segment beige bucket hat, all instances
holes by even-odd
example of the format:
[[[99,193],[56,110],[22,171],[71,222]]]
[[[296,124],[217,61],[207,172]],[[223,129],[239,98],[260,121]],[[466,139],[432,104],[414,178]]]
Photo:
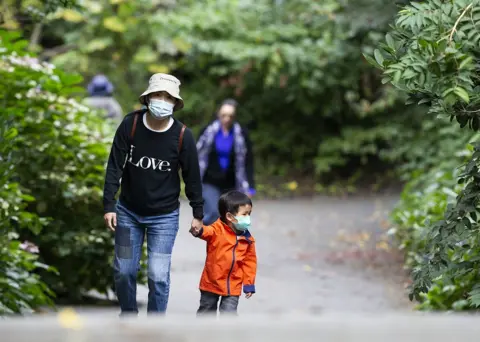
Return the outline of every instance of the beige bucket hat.
[[[177,99],[176,105],[173,110],[178,111],[184,107],[184,102],[180,95],[180,89],[181,82],[175,77],[168,74],[158,73],[151,76],[149,81],[149,85],[146,91],[139,96],[140,103],[147,106],[147,96],[152,93],[163,91],[167,92],[173,97]]]

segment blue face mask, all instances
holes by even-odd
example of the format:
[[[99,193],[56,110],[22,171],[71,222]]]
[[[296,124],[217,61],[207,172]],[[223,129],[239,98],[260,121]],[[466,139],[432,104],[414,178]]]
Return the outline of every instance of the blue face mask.
[[[150,112],[153,117],[160,120],[170,116],[174,114],[173,113],[174,104],[164,101],[165,100],[151,99],[148,105],[148,108]]]
[[[235,216],[235,218],[237,221],[238,222],[234,223],[235,228],[239,231],[245,231],[250,229],[251,223],[251,219],[249,215],[247,216]]]

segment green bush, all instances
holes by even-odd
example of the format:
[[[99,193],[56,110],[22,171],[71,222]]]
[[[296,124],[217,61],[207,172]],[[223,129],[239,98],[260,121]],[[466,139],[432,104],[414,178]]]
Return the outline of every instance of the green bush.
[[[12,125],[14,121],[11,112],[4,111],[0,117],[0,315],[19,313],[31,311],[37,306],[51,304],[52,293],[34,272],[41,268],[50,269],[38,261],[38,257],[28,243],[21,243],[18,239],[20,230],[26,230],[39,231],[46,221],[33,214],[26,211],[26,207],[34,198],[22,191],[18,183],[14,182],[18,156],[12,151],[15,141],[18,137],[18,130]],[[0,75],[4,73],[6,65],[0,61]],[[3,99],[4,87],[0,85],[0,100]],[[2,36],[1,48],[4,40]]]
[[[393,226],[389,231],[395,238],[401,250],[405,252],[405,265],[408,269],[415,270],[420,268],[425,261],[425,251],[428,246],[431,233],[431,222],[437,222],[442,220],[449,204],[453,205],[457,196],[464,188],[464,184],[458,184],[457,180],[463,170],[454,166],[463,163],[472,156],[473,149],[472,145],[458,146],[467,139],[465,135],[450,141],[450,147],[455,146],[459,149],[454,157],[444,161],[439,157],[436,165],[428,170],[422,169],[416,170],[409,173],[410,180],[404,188],[399,202],[391,215]],[[469,294],[480,280],[476,271],[468,267],[461,273],[451,277],[449,273],[432,275],[432,283],[427,293],[420,293],[418,309],[423,310],[462,310],[471,309],[475,307]],[[453,249],[448,252],[448,263],[463,263],[480,256],[480,249],[476,243],[476,239],[465,234],[458,237],[458,242],[460,246],[472,245],[467,250]],[[473,140],[480,136],[469,136]]]
[[[212,119],[217,105],[225,97],[236,97],[241,104],[238,119],[249,126],[257,158],[257,172],[266,176],[296,174],[323,177],[327,180],[337,176],[340,168],[348,176],[360,166],[380,161],[383,165],[402,162],[409,154],[397,154],[397,146],[419,132],[423,109],[405,109],[404,96],[389,85],[382,85],[379,72],[366,63],[360,52],[372,52],[396,11],[396,3],[382,0],[329,1],[285,1],[281,4],[266,0],[244,1],[229,0],[177,2],[162,6],[153,1],[121,2],[101,1],[82,1],[82,10],[66,10],[55,13],[45,29],[45,38],[71,48],[53,56],[52,62],[65,70],[78,70],[89,78],[99,72],[106,73],[116,86],[116,94],[126,112],[138,103],[137,97],[144,89],[150,75],[155,72],[175,73],[182,81],[182,94],[186,101],[186,107],[177,116],[198,133],[200,128]],[[43,55],[56,52],[47,48]]]
[[[392,215],[397,226],[393,231],[407,252],[407,266],[411,268],[413,281],[410,296],[422,302],[419,308],[426,310],[460,310],[478,308],[480,304],[480,227],[478,223],[478,208],[480,204],[480,143],[471,141],[479,138],[472,133],[480,129],[480,84],[478,76],[480,29],[475,23],[480,19],[480,0],[460,0],[451,2],[431,0],[422,2],[413,2],[401,10],[390,33],[386,35],[384,44],[370,56],[366,56],[369,62],[384,70],[384,83],[390,83],[409,94],[408,102],[429,106],[429,114],[441,117],[438,122],[440,128],[446,127],[444,120],[449,117],[457,122],[457,139],[443,139],[438,154],[428,155],[432,163],[426,168],[418,168],[417,172],[407,173],[407,178],[413,178],[406,188],[399,206]],[[471,143],[468,154],[458,143]],[[458,126],[465,129],[458,132]]]
[[[469,143],[477,138],[477,134],[467,134],[458,127],[449,125],[448,120],[438,120],[438,124],[446,126],[434,126],[436,133],[426,130],[424,138],[417,140],[418,156],[411,158],[411,162],[403,165],[400,169],[403,178],[407,181],[402,192],[400,201],[392,212],[391,217],[394,227],[390,231],[396,238],[399,243],[400,248],[406,252],[406,265],[411,268],[422,259],[421,252],[425,247],[426,232],[429,222],[435,222],[442,219],[448,203],[453,203],[457,195],[464,187],[456,182],[462,170],[457,167],[471,158],[473,148]],[[436,140],[430,140],[433,134]],[[414,155],[415,151],[409,151]]]
[[[14,162],[15,158],[9,153],[16,130],[8,127],[6,115],[1,115],[0,121],[0,228],[0,316],[5,314],[22,313],[30,311],[39,306],[51,304],[52,293],[34,272],[40,269],[51,270],[45,265],[39,262],[34,250],[26,248],[29,244],[21,244],[17,231],[21,229],[31,229],[36,232],[46,222],[35,215],[25,211],[26,204],[33,199],[21,191],[18,184],[11,182],[12,173],[16,170],[6,161]]]
[[[22,250],[22,244],[17,239],[18,235],[11,233],[7,236],[1,236],[0,241],[0,315],[31,312],[39,306],[52,305],[52,298],[54,294],[40,278],[36,272],[40,269],[44,269],[48,271],[53,271],[49,267],[37,261],[38,256],[29,251]]]
[[[93,288],[104,293],[112,284],[112,271],[113,236],[104,226],[101,200],[105,165],[113,133],[110,125],[94,112],[70,97],[83,91],[78,85],[83,79],[76,75],[66,74],[47,63],[41,63],[36,59],[25,54],[24,47],[28,44],[19,38],[19,34],[1,31],[0,91],[2,95],[2,110],[11,118],[9,125],[19,133],[11,147],[15,163],[15,171],[12,176],[22,189],[33,197],[26,208],[28,217],[40,216],[49,219],[48,224],[41,229],[19,230],[20,238],[30,240],[39,247],[41,261],[56,268],[60,274],[41,272],[42,278],[58,296],[79,299],[82,292]]]

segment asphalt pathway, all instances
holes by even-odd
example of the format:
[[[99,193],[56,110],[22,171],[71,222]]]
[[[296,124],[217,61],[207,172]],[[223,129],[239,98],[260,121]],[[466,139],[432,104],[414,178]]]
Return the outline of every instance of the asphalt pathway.
[[[239,314],[255,313],[284,314],[320,314],[332,312],[389,312],[408,311],[412,308],[405,295],[405,276],[398,253],[391,251],[385,238],[388,225],[386,217],[398,198],[397,194],[358,196],[347,198],[317,197],[313,199],[263,200],[255,201],[252,217],[252,230],[257,242],[258,266],[256,295],[248,300],[242,298],[239,307]],[[190,210],[186,203],[182,203],[179,233],[173,255],[171,295],[168,309],[170,314],[193,315],[198,306],[199,294],[197,287],[205,257],[205,242],[189,236]],[[140,303],[146,303],[148,290],[144,287],[139,287],[138,296]]]

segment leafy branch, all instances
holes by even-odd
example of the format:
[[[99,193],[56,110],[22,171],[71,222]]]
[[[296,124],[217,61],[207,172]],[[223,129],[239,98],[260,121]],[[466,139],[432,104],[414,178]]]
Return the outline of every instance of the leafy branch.
[[[480,31],[476,24],[480,19],[480,1],[476,0],[468,3],[464,1],[445,2],[437,0],[431,0],[420,3],[413,2],[400,11],[395,26],[386,38],[387,45],[383,44],[375,52],[374,57],[367,58],[372,64],[383,70],[385,77],[384,81],[391,83],[407,92],[410,103],[429,104],[429,113],[456,119],[461,128],[467,127],[474,131],[480,130],[480,98],[478,72]],[[442,219],[433,223],[425,222],[424,246],[419,246],[419,257],[413,265],[412,274],[413,280],[410,297],[422,301],[426,294],[437,290],[433,283],[452,284],[458,279],[464,279],[469,288],[454,294],[460,306],[475,307],[480,305],[479,287],[473,288],[474,283],[480,281],[479,218],[477,212],[480,202],[480,142],[472,143],[473,149],[471,157],[462,168],[462,172],[458,178],[459,192],[455,203],[447,206]],[[449,304],[439,302],[438,306],[445,309],[453,305],[454,301]],[[473,20],[463,20],[469,11]],[[454,34],[459,40],[453,44]]]
[[[472,8],[473,4],[474,3],[470,3],[463,11],[456,21],[451,31],[449,38],[449,42],[451,42],[453,38],[453,36],[456,31],[457,26],[463,17],[470,8]]]

